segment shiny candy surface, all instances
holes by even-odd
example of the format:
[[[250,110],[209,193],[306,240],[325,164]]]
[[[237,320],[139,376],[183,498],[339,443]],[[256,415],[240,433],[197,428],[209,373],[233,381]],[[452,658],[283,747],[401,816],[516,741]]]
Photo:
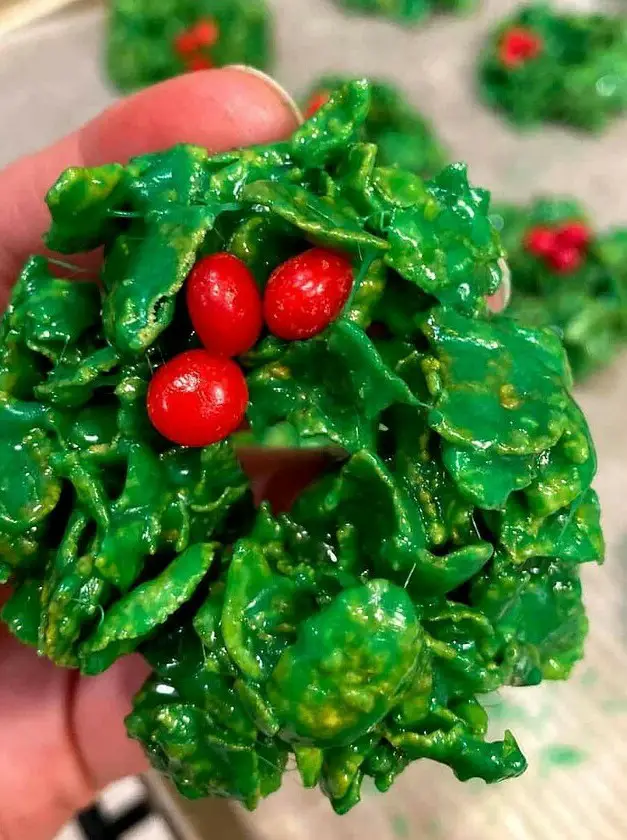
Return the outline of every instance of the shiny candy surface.
[[[186,289],[187,305],[192,324],[205,348],[211,352],[219,355],[234,356],[243,354],[256,343],[262,328],[262,308],[261,297],[254,278],[245,263],[232,255],[223,252],[204,257],[195,265],[187,280]]]
[[[155,428],[170,441],[184,446],[203,447],[224,439],[240,425],[245,413],[248,395],[245,379],[238,366],[229,359],[213,356],[203,350],[193,350],[179,354],[158,369],[150,383],[147,396],[148,414]]]
[[[352,263],[340,254],[320,248],[314,248],[283,263],[271,275],[266,286],[263,305],[266,323],[273,334],[286,340],[300,340],[310,338],[320,333],[339,316],[350,295],[354,280]]]

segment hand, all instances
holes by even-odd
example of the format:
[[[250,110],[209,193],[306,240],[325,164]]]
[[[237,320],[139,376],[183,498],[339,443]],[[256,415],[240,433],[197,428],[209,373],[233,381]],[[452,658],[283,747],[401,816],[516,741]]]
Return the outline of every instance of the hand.
[[[127,738],[122,720],[130,709],[130,700],[145,678],[147,667],[138,656],[122,660],[99,678],[87,678],[54,667],[14,641],[3,628],[0,632],[0,720],[2,724],[2,746],[0,750],[0,840],[48,840],[79,809],[86,806],[103,786],[122,776],[143,771],[147,765],[139,746]],[[46,150],[20,160],[0,172],[0,311],[4,308],[20,267],[29,254],[45,251],[40,240],[49,222],[43,196],[65,167],[125,161],[131,156],[164,148],[178,142],[196,143],[216,152],[239,146],[273,141],[289,135],[298,122],[297,110],[287,95],[270,80],[244,68],[226,68],[177,78],[116,104],[93,121]]]

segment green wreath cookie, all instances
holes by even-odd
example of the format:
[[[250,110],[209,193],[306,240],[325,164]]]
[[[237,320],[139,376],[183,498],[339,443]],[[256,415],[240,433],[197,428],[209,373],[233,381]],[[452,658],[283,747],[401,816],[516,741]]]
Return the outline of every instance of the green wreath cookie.
[[[547,121],[564,123],[574,127],[593,131],[603,129],[608,122],[627,107],[627,19],[599,14],[579,14],[556,12],[543,3],[522,8],[515,16],[500,24],[491,36],[483,54],[480,67],[480,87],[486,102],[505,113],[507,117],[520,126],[530,126]]]
[[[627,231],[620,229],[601,234],[594,231],[582,207],[576,201],[540,199],[528,207],[503,206],[494,211],[493,220],[500,231],[512,274],[512,299],[508,311],[532,326],[556,326],[560,330],[575,378],[579,379],[610,362],[616,355],[627,335]]]
[[[463,165],[450,166],[430,183],[399,169],[376,166],[376,148],[359,141],[369,110],[369,87],[357,82],[342,89],[285,143],[211,156],[202,148],[182,146],[120,164],[66,171],[47,196],[52,219],[46,245],[63,254],[105,247],[100,286],[56,278],[44,256],[29,259],[19,279],[0,335],[0,438],[5,478],[0,484],[0,571],[14,589],[2,617],[16,635],[56,663],[96,675],[129,651],[139,650],[154,669],[127,719],[128,731],[186,796],[230,796],[251,808],[279,786],[288,758],[293,755],[305,786],[319,786],[340,814],[357,804],[364,775],[385,791],[408,763],[424,757],[449,765],[459,779],[503,780],[521,774],[526,763],[511,733],[490,742],[480,696],[500,687],[566,678],[581,654],[586,628],[578,566],[604,556],[597,498],[591,487],[596,461],[585,420],[571,397],[568,365],[556,333],[490,314],[484,299],[498,289],[503,269],[501,244],[488,216],[488,193],[469,186]],[[239,458],[258,456],[266,451],[305,450],[315,480],[295,498],[256,504]]]
[[[416,23],[435,13],[454,11],[467,11],[475,8],[479,0],[334,0],[339,4],[352,11],[385,16],[407,24]]]
[[[270,13],[264,0],[112,0],[111,5],[107,54],[107,68],[109,76],[118,89],[125,92],[150,85],[183,73],[232,64],[243,64],[266,69],[271,62],[271,28]]]
[[[376,145],[378,149],[377,164],[381,166],[394,166],[414,172],[422,177],[431,177],[443,168],[449,157],[437,138],[433,128],[393,85],[383,82],[370,80],[371,106],[362,134],[362,140]],[[329,100],[331,93],[349,81],[345,78],[327,76],[318,80],[308,97],[304,109],[305,116],[310,117]]]

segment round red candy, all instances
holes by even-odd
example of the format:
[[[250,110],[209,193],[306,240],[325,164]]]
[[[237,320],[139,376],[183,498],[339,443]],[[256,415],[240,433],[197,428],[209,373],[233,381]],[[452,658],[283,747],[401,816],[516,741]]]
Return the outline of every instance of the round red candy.
[[[208,69],[212,69],[214,65],[211,59],[205,56],[199,54],[191,57],[185,62],[186,68],[189,72],[196,72]]]
[[[198,48],[197,38],[193,30],[185,30],[176,37],[174,43],[175,49],[178,54],[182,56],[188,56],[196,52]]]
[[[147,398],[148,415],[155,428],[166,438],[179,445],[194,447],[208,446],[225,438],[239,426],[244,416],[248,401],[248,389],[243,373],[236,363],[224,357],[214,356],[203,350],[192,350],[179,354],[157,370],[150,383]]]
[[[547,255],[546,259],[549,265],[556,273],[563,274],[567,274],[572,273],[580,267],[584,258],[582,253],[578,248],[572,247],[562,247],[556,249]]]
[[[502,64],[509,69],[519,67],[540,54],[543,47],[542,39],[537,33],[530,29],[523,27],[514,27],[505,33],[499,46],[499,57]]]
[[[227,253],[218,253],[202,259],[195,265],[187,281],[187,307],[193,326],[206,349],[219,355],[234,356],[244,353],[254,345],[258,338],[263,326],[261,297],[254,278],[245,264],[235,256]]]
[[[587,248],[590,242],[591,236],[589,228],[583,222],[573,221],[562,225],[557,232],[556,238],[559,247],[572,248],[583,250]]]
[[[201,19],[192,31],[196,41],[196,45],[201,48],[214,46],[213,45],[217,42],[219,35],[218,25],[211,19]]]
[[[351,263],[346,257],[333,251],[321,248],[313,248],[281,264],[272,274],[267,284],[263,303],[265,320],[271,332],[278,337],[289,340],[302,340],[317,335],[339,316],[350,295],[353,283],[353,271]]]
[[[526,233],[524,242],[526,250],[537,256],[547,256],[554,250],[556,243],[556,231],[546,226],[539,225],[532,228]]]

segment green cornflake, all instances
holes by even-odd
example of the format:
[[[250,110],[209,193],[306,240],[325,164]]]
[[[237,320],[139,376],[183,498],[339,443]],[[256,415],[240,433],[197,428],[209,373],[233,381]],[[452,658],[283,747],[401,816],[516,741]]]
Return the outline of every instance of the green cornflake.
[[[512,276],[512,297],[508,312],[519,320],[534,327],[555,327],[560,332],[575,378],[580,380],[612,361],[617,354],[627,335],[627,231],[621,228],[602,232],[595,231],[584,209],[578,202],[568,199],[542,198],[525,207],[504,205],[494,209],[491,219],[501,234]],[[539,253],[533,237],[547,240],[552,249],[545,253]],[[568,230],[573,225],[581,231],[579,242],[569,243]]]
[[[408,24],[417,23],[434,13],[457,11],[465,12],[474,9],[477,5],[478,0],[335,0],[350,11],[381,15],[392,18],[400,23]]]
[[[270,65],[272,49],[270,13],[264,0],[138,0],[114,0],[111,5],[106,62],[110,79],[119,90],[126,92],[171,78],[187,71],[237,64],[267,69]]]
[[[281,656],[268,681],[268,696],[281,722],[285,740],[316,742],[324,746],[341,745],[367,734],[391,710],[399,694],[411,678],[420,654],[422,641],[414,608],[405,590],[383,581],[373,581],[362,587],[345,590],[326,608],[303,624],[296,642]]]
[[[317,441],[324,439],[352,451],[374,447],[380,416],[393,403],[414,403],[415,399],[406,384],[386,366],[362,328],[346,321],[338,321],[322,337],[289,345],[278,363],[274,362],[251,373],[249,380],[250,398],[249,417],[253,432],[263,441],[258,429],[266,431],[280,420],[289,422],[299,439],[305,442],[309,437]]]
[[[449,156],[438,141],[433,128],[394,86],[385,82],[370,80],[372,96],[370,111],[364,125],[361,140],[376,145],[378,150],[377,162],[380,167],[394,167],[413,172],[425,178],[435,175],[446,163]],[[308,96],[305,105],[305,113],[310,116],[327,101],[333,91],[340,88],[348,82],[347,78],[332,76],[324,76],[317,81]]]
[[[38,642],[38,631],[41,613],[41,602],[42,582],[31,578],[20,583],[2,608],[1,617],[14,636],[25,644],[36,647]]]
[[[80,665],[84,673],[95,674],[106,670],[119,656],[136,648],[139,641],[148,636],[191,597],[208,571],[215,555],[215,545],[197,544],[189,548],[169,564],[168,568],[159,576],[137,587],[110,607],[95,631],[81,646],[79,653]]]
[[[121,164],[66,171],[49,193],[49,250],[68,254],[103,248],[100,282],[73,283],[69,263],[62,278],[42,256],[27,261],[0,329],[0,579],[14,589],[1,617],[16,636],[59,665],[98,674],[124,654],[139,650],[153,670],[127,719],[128,732],[187,797],[224,796],[252,808],[279,787],[289,761],[294,761],[305,786],[317,786],[341,815],[359,803],[364,780],[385,792],[410,762],[425,757],[448,765],[459,778],[493,782],[518,776],[527,764],[513,736],[487,741],[489,707],[478,699],[503,687],[566,678],[582,653],[586,628],[578,564],[604,558],[598,500],[591,486],[597,462],[585,419],[571,398],[571,373],[557,332],[543,321],[539,329],[488,311],[485,300],[501,283],[503,250],[485,192],[470,186],[464,166],[452,165],[430,181],[396,166],[382,165],[376,146],[368,142],[370,86],[359,81],[339,89],[288,141],[211,157],[206,150],[183,145]],[[345,309],[322,333],[306,341],[287,342],[266,334],[241,360],[250,393],[246,428],[204,450],[174,446],[158,434],[147,417],[146,395],[154,369],[178,353],[199,346],[185,307],[184,280],[197,258],[226,249],[248,264],[262,290],[274,268],[315,244],[342,251],[352,262],[355,283]],[[238,447],[250,445],[324,450],[330,456],[323,471],[285,513],[254,503],[253,487],[238,461]],[[600,259],[620,277],[622,237],[604,238]]]
[[[488,104],[500,110],[516,125],[526,128],[545,122],[558,122],[589,131],[600,131],[627,107],[627,22],[623,16],[555,11],[547,3],[535,3],[519,9],[514,16],[501,23],[491,35],[484,49],[479,69],[480,91]]]
[[[482,321],[473,327],[477,341],[470,345],[466,337],[466,319],[451,308],[433,308],[423,329],[434,356],[423,361],[428,387],[434,399],[434,405],[429,415],[429,425],[446,441],[487,453],[511,456],[526,456],[539,453],[554,446],[564,432],[566,421],[565,411],[571,399],[565,388],[565,360],[557,337],[549,331],[542,332],[517,325],[506,319]],[[513,360],[524,356],[529,364],[516,366]]]

